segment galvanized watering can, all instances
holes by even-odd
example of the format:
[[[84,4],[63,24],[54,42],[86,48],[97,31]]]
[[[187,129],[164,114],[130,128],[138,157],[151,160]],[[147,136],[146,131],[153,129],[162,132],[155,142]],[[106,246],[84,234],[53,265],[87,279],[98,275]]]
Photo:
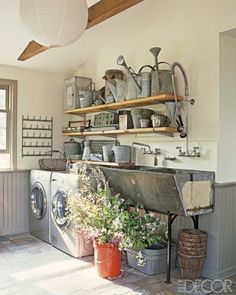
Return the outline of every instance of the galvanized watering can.
[[[166,62],[158,62],[158,56],[162,48],[158,47],[154,47],[149,50],[151,52],[155,59],[155,65],[153,68],[151,80],[151,86],[152,84],[151,91],[151,95],[153,96],[158,95],[164,93],[173,93],[172,73],[172,69],[170,64]],[[171,69],[166,69],[160,70],[158,66],[162,64],[169,65],[167,66]]]
[[[131,67],[128,67],[125,61],[124,56],[120,55],[117,60],[117,64],[123,66],[126,70],[128,74],[126,87],[127,85],[126,98],[127,100],[132,99],[143,97],[147,97],[151,95],[151,72],[143,72],[143,68],[148,67],[153,71],[154,71],[153,67],[146,65],[140,68],[140,69],[137,74],[133,71]]]

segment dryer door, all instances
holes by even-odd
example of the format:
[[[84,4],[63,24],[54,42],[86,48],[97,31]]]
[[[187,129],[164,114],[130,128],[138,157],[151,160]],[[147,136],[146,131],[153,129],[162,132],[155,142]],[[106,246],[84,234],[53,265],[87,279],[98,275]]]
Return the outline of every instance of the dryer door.
[[[70,222],[66,219],[67,212],[68,213],[66,209],[67,199],[67,195],[65,191],[61,189],[59,189],[54,196],[52,202],[52,212],[53,218],[55,222],[60,229],[65,229],[69,226]]]
[[[32,211],[34,215],[37,219],[42,219],[44,216],[46,212],[47,208],[47,200],[46,193],[44,188],[40,182],[37,182],[33,185],[30,198],[30,204]]]

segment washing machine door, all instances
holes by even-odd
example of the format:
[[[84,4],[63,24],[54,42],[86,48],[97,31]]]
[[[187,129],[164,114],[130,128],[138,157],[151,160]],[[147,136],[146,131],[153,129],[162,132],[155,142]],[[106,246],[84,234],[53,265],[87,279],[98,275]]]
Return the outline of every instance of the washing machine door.
[[[30,205],[34,216],[38,219],[42,219],[46,213],[47,207],[47,200],[46,193],[44,188],[40,182],[37,182],[33,185],[30,198]]]
[[[68,197],[65,191],[61,189],[59,189],[54,196],[52,202],[52,212],[53,218],[55,222],[60,229],[66,229],[69,225],[70,223],[66,218],[68,211],[66,210],[67,200]]]

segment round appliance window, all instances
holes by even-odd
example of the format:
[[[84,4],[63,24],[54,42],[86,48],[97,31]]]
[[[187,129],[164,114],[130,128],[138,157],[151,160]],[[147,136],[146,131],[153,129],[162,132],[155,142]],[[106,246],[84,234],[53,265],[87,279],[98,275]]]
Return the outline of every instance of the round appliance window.
[[[46,193],[44,188],[41,183],[37,182],[33,185],[33,186],[30,198],[30,202],[32,211],[34,215],[37,219],[42,219],[44,216],[46,212],[47,208],[47,202]]]
[[[65,219],[68,213],[66,209],[67,201],[67,194],[61,189],[57,191],[53,198],[52,205],[52,212],[54,220],[58,226],[62,229],[64,229],[68,227],[69,225],[69,221]]]

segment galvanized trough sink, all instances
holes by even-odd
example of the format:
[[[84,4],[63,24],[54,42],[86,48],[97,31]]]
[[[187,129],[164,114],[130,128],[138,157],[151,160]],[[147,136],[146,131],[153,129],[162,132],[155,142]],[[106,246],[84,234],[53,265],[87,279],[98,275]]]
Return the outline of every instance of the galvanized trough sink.
[[[143,205],[145,209],[158,212],[186,216],[192,216],[210,213],[213,211],[214,201],[214,188],[215,176],[214,172],[193,170],[175,169],[139,166],[138,166],[126,169],[105,167],[100,167],[109,181],[111,187],[115,193],[119,193],[124,198],[131,198],[135,203],[139,203]]]

